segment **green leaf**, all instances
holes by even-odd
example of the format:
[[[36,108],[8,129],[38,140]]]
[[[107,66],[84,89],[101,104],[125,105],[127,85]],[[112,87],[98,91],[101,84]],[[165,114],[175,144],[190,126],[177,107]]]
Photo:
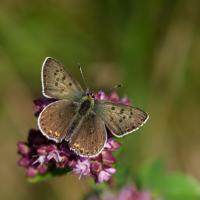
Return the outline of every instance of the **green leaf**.
[[[60,176],[66,174],[72,170],[69,168],[64,168],[62,169],[55,169],[51,171],[44,174],[39,174],[33,177],[28,178],[28,181],[31,183],[37,183],[43,181],[49,180],[51,178],[55,176]]]
[[[162,162],[158,161],[157,161],[153,163],[154,164],[144,166],[139,174],[139,178],[141,186],[144,188],[148,188],[152,190],[154,195],[157,196],[166,198],[168,200],[199,200],[200,198],[200,185],[194,178],[190,176],[184,175],[181,173],[177,172],[173,172],[169,173],[165,168]]]
[[[41,175],[39,174],[33,177],[28,178],[28,182],[32,183],[36,183],[50,179],[53,175],[50,173],[46,173]]]

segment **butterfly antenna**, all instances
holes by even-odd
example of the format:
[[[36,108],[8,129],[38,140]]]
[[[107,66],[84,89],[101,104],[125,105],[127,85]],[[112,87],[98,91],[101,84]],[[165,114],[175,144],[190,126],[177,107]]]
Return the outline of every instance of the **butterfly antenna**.
[[[84,84],[86,88],[87,90],[88,88],[85,78],[83,74],[82,67],[80,63],[78,63],[78,66],[83,80]]]

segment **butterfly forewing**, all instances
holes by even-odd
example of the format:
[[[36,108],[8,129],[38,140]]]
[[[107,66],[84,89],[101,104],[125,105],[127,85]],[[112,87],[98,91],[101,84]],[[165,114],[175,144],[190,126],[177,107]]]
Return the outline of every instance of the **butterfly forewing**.
[[[141,110],[141,109],[128,106],[122,104],[118,104],[107,101],[96,101],[95,104],[95,111],[102,119],[105,123],[108,128],[115,136],[120,137],[121,137],[131,132],[136,130],[146,122],[148,118],[148,114]]]
[[[104,146],[107,139],[107,135],[105,125],[103,121],[95,114],[94,113],[90,113],[89,115],[84,118],[82,123],[78,130],[73,134],[70,141],[69,142],[69,147],[79,155],[87,157],[92,157],[96,156],[100,153]]]
[[[43,111],[40,114],[38,120],[38,125],[40,130],[47,138],[55,141],[56,142],[61,142],[66,136],[67,130],[72,118],[75,114],[77,106],[77,104],[67,100],[59,100],[57,101],[52,103],[45,107]]]
[[[64,66],[56,60],[52,58],[49,57],[45,59],[45,60],[42,67],[42,81],[43,95],[47,97],[59,99],[68,99],[75,100],[81,97],[83,91],[81,87],[77,81],[73,79],[71,75],[64,70]]]

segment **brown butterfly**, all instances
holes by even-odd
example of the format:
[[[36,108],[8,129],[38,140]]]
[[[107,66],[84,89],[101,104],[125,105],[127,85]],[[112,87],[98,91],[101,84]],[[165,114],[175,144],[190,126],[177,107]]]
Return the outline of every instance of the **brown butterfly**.
[[[74,80],[70,74],[64,70],[64,66],[53,58],[47,57],[42,66],[42,91],[44,96],[48,98],[54,98],[59,100],[47,105],[39,115],[38,122],[39,128],[43,135],[49,139],[59,143],[64,140],[68,141],[70,149],[77,153],[78,155],[86,157],[96,157],[102,150],[107,140],[106,126],[116,137],[121,137],[136,130],[146,122],[148,118],[148,114],[140,109],[138,108],[103,100],[96,100],[93,94],[89,91],[84,91],[76,80]]]

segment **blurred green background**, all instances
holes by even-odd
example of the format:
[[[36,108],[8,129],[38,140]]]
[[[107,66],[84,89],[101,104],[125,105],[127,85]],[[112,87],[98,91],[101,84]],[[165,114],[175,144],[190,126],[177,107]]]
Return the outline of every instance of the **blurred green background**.
[[[199,143],[200,87],[200,1],[196,0],[141,0],[84,0],[48,0],[42,1],[36,0],[32,1],[18,0],[1,0],[0,5],[0,125],[1,130],[0,139],[1,162],[0,167],[1,184],[0,189],[0,199],[28,199],[33,200],[38,199],[67,199],[74,200],[78,199],[89,190],[85,180],[79,181],[74,175],[69,175],[46,182],[34,185],[27,182],[22,168],[16,166],[16,162],[19,157],[16,153],[16,142],[20,140],[26,140],[28,129],[36,127],[36,120],[33,115],[33,107],[32,100],[41,96],[41,85],[40,78],[41,64],[46,56],[51,56],[61,61],[72,74],[81,82],[80,74],[76,66],[78,62],[84,64],[84,71],[88,84],[96,90],[102,89],[106,90],[116,84],[122,83],[123,87],[119,91],[120,95],[127,95],[135,105],[142,108],[150,114],[150,118],[147,124],[135,135],[130,135],[120,140],[123,146],[118,159],[120,165],[128,166],[134,171],[144,162],[160,158],[164,160],[170,170],[179,170],[200,179],[200,147]]]

